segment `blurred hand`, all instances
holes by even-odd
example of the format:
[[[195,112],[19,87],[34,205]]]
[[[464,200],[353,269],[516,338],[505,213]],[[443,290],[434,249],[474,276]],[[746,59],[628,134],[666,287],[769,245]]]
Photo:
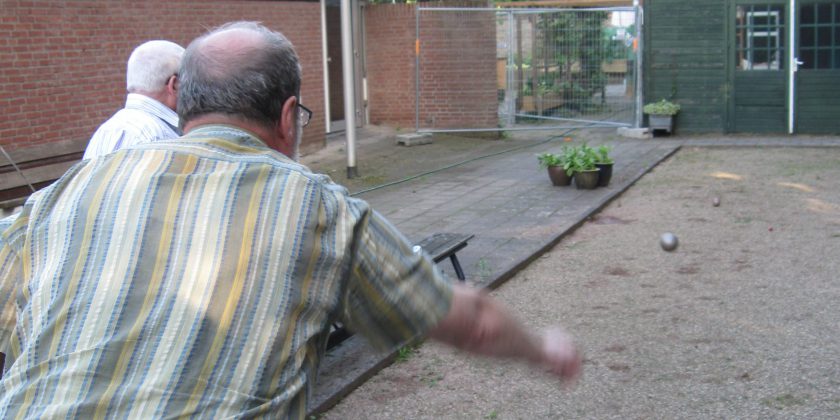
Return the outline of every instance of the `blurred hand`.
[[[582,358],[571,337],[559,328],[552,328],[544,332],[542,337],[543,341],[542,352],[543,350],[543,363],[551,373],[558,376],[563,380],[569,382],[573,382],[580,376],[581,372]]]

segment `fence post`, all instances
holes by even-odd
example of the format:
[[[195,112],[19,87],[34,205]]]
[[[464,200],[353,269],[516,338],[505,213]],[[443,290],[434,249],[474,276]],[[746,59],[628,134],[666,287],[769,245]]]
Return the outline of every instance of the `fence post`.
[[[511,127],[515,124],[516,102],[516,96],[514,86],[514,70],[515,64],[513,48],[514,42],[514,21],[512,11],[507,11],[508,32],[506,42],[508,53],[506,71],[506,89],[505,98],[507,113],[507,119],[505,123],[505,127]]]
[[[634,0],[636,29],[636,49],[635,53],[636,57],[635,94],[635,109],[634,128],[641,128],[643,121],[643,94],[642,90],[644,86],[643,81],[643,34],[644,16],[643,9],[638,0]]]

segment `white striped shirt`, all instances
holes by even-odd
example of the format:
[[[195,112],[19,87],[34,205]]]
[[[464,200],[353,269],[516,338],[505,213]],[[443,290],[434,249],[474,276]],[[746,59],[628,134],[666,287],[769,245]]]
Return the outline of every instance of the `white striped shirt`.
[[[139,143],[176,138],[180,135],[177,114],[170,108],[156,100],[140,94],[130,93],[127,97],[125,107],[116,113],[98,128],[90,140],[84,154],[84,160],[110,153],[118,149]]]

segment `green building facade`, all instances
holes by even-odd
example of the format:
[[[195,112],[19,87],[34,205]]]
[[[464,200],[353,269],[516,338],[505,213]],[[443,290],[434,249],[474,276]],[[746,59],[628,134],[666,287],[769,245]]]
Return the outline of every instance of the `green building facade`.
[[[840,1],[812,0],[646,0],[644,30],[644,83],[645,101],[650,102],[665,98],[681,104],[682,110],[676,120],[677,130],[683,132],[840,134]]]

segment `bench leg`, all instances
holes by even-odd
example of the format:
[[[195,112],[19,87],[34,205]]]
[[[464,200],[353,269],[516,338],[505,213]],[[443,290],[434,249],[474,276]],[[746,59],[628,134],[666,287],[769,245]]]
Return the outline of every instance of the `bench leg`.
[[[457,258],[456,254],[452,254],[451,256],[450,254],[450,259],[453,265],[457,278],[462,282],[466,281],[465,280],[465,275],[459,262]]]

